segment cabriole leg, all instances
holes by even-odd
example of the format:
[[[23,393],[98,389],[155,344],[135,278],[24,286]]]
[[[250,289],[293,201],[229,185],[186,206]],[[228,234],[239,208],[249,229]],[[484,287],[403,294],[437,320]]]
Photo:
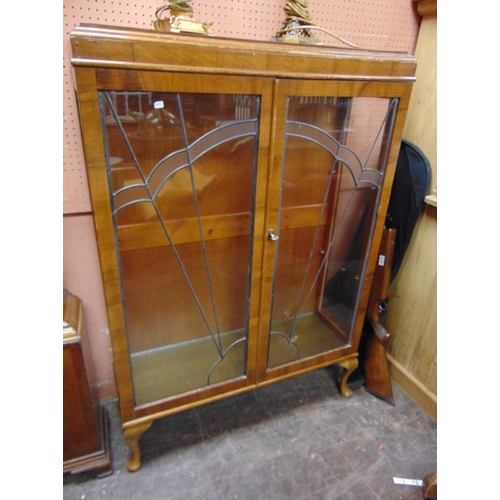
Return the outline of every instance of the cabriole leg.
[[[141,466],[141,453],[140,449],[139,440],[143,433],[147,431],[150,427],[152,425],[152,421],[151,421],[125,428],[124,431],[124,438],[128,443],[130,447],[131,453],[129,460],[127,462],[127,470],[131,472],[137,471]]]
[[[340,380],[340,392],[343,397],[352,397],[352,391],[347,385],[347,381],[352,372],[358,367],[358,360],[357,355],[356,357],[345,359],[337,364],[342,367],[342,374]]]

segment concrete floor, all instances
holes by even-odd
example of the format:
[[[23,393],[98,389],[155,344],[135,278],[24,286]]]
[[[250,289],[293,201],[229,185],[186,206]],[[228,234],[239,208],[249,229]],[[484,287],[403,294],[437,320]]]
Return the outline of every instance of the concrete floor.
[[[423,500],[423,494],[419,486],[395,484],[394,477],[421,480],[427,474],[437,469],[437,426],[394,385],[394,406],[369,394],[361,387],[355,390],[351,398],[342,398],[336,386],[336,372],[330,368],[316,371],[254,391],[156,421],[141,439],[142,468],[134,473],[127,472],[125,465],[129,452],[121,434],[117,401],[109,401],[105,405],[111,420],[112,474],[101,478],[90,472],[63,476],[63,498],[67,500],[113,499],[118,500],[337,500]]]

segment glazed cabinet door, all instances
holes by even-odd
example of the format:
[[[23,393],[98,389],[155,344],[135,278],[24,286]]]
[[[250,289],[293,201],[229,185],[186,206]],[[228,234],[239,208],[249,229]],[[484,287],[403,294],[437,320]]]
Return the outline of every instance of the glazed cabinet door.
[[[327,364],[356,352],[368,295],[368,274],[373,272],[373,261],[368,265],[386,167],[399,100],[391,96],[391,86],[383,83],[365,83],[293,81],[277,81],[275,145],[266,226],[269,230],[265,267],[270,285],[264,292],[267,310],[263,311],[262,333],[267,350],[260,353],[261,378],[268,379],[282,376],[290,372]]]
[[[103,165],[98,176],[107,183],[107,200],[94,200],[94,205],[108,203],[110,216],[97,219],[99,246],[110,248],[110,273],[118,278],[105,280],[108,296],[119,296],[121,309],[109,318],[113,331],[115,363],[123,408],[134,407],[134,417],[153,405],[166,409],[192,403],[254,383],[260,270],[262,249],[261,237],[263,217],[257,208],[266,194],[260,178],[266,174],[269,111],[262,108],[270,105],[271,87],[264,81],[202,75],[172,75],[108,70],[97,73],[98,103],[103,139]]]

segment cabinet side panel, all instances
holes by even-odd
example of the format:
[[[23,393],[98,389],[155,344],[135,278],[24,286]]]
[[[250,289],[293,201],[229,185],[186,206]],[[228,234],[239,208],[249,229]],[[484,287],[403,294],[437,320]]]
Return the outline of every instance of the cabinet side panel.
[[[111,340],[113,348],[115,377],[120,398],[120,406],[123,420],[133,419],[133,396],[130,380],[130,370],[128,362],[128,350],[126,341],[117,267],[113,229],[112,225],[108,183],[106,170],[102,128],[99,109],[98,91],[94,69],[75,68],[75,76],[78,93],[78,101],[85,156],[92,203],[101,270],[104,288]]]
[[[82,350],[80,342],[63,343],[63,397],[64,401],[63,412],[63,457],[64,461],[81,457],[98,450],[100,445],[100,439],[96,422],[96,416],[93,399],[89,388]]]

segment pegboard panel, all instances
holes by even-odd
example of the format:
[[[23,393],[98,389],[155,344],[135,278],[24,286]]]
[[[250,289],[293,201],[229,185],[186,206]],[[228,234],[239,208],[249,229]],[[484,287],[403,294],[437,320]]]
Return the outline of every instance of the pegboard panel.
[[[63,6],[64,31],[63,36],[64,101],[63,106],[63,128],[64,132],[63,151],[63,209],[65,214],[74,213],[83,213],[91,211],[91,206],[80,131],[77,105],[72,76],[71,55],[69,40],[69,33],[82,22],[113,25],[128,26],[140,28],[150,28],[155,9],[164,2],[152,0],[139,2],[110,0],[65,0]]]
[[[69,33],[82,22],[151,29],[155,10],[166,2],[161,0],[126,1],[121,0],[63,0],[63,42],[64,88],[63,121],[64,125],[63,178],[64,213],[85,213],[91,210],[73,81],[70,59]],[[419,19],[413,0],[309,0],[308,7],[311,19],[315,24],[367,49],[395,50],[414,53],[419,25]],[[283,23],[286,0],[193,0],[194,17],[201,21],[211,22],[215,35],[224,37],[263,40],[270,40]],[[327,45],[343,45],[327,34],[315,31],[316,35]]]
[[[265,1],[261,0],[211,1],[196,0],[192,4],[195,11],[195,17],[203,21],[213,22],[212,27],[215,35],[234,38],[270,40],[279,28],[284,17],[283,7],[287,0],[271,0]]]
[[[414,3],[410,0],[332,0],[310,0],[308,4],[311,18],[318,25],[329,30],[353,43],[369,49],[392,50],[413,53],[418,33],[419,21]],[[318,31],[316,34],[327,44],[338,44],[334,39]]]

